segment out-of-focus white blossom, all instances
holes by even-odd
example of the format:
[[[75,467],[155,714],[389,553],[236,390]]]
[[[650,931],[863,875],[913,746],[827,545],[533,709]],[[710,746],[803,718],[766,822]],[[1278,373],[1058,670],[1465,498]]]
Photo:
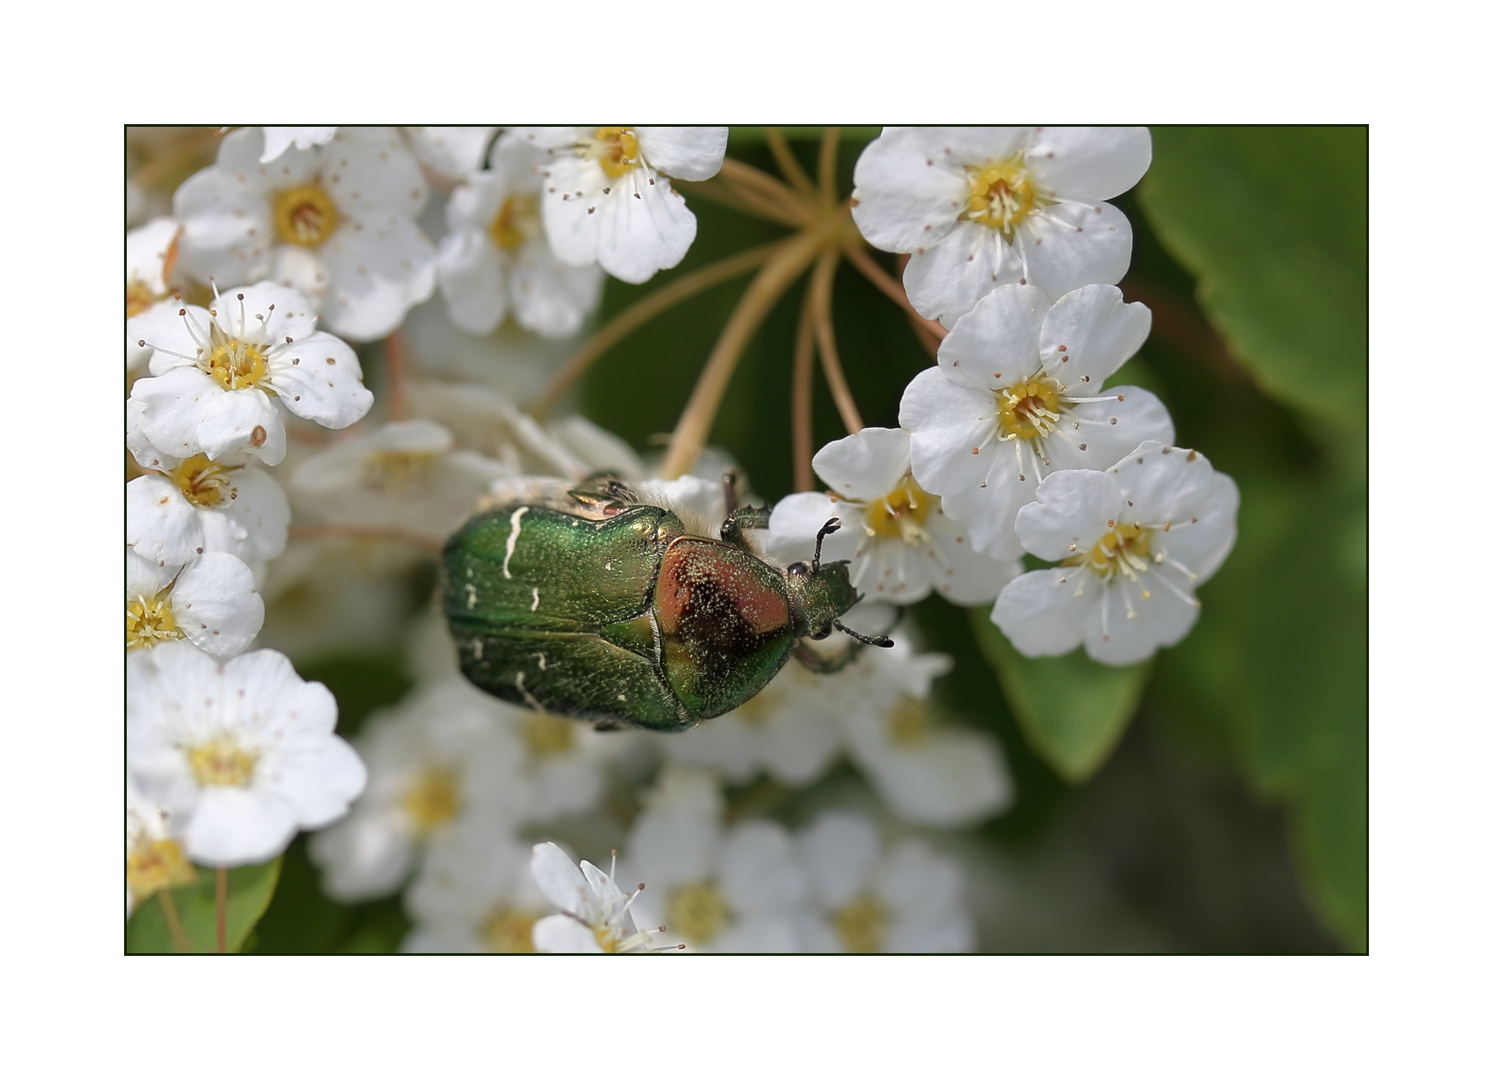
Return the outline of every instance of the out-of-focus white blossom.
[[[922,840],[902,840],[885,850],[875,826],[862,815],[833,809],[825,812],[797,837],[809,883],[813,913],[798,927],[805,951],[853,953],[935,953],[971,951],[975,943],[974,924],[963,903],[963,874],[956,860],[937,854]]]
[[[143,370],[149,362],[151,350],[140,345],[136,317],[153,306],[169,300],[173,289],[172,279],[177,255],[176,242],[179,230],[178,222],[169,218],[159,218],[126,233],[126,370],[131,373]]]
[[[132,777],[127,779],[126,794],[126,918],[142,902],[161,890],[192,884],[197,876],[172,831],[169,813],[140,792]]]
[[[553,953],[623,953],[655,951],[651,932],[638,930],[630,909],[642,889],[629,893],[622,892],[611,877],[590,863],[582,860],[579,868],[554,842],[536,844],[532,853],[532,874],[540,889],[550,902],[561,909],[561,914],[547,916],[533,925],[533,940],[537,951]]]
[[[262,165],[278,160],[291,146],[300,151],[307,151],[315,147],[324,146],[332,140],[338,130],[335,126],[327,127],[300,127],[266,126],[263,130],[263,151],[259,160]]]
[[[221,662],[184,643],[170,643],[128,657],[126,685],[126,761],[143,794],[169,812],[192,861],[206,865],[233,866],[261,863],[281,853],[299,829],[318,829],[341,817],[366,783],[366,770],[351,747],[333,733],[337,715],[336,701],[323,684],[302,681],[284,655],[264,649]]]
[[[488,825],[462,824],[432,847],[418,877],[405,894],[405,906],[416,923],[401,945],[403,953],[534,953],[534,925],[551,910],[531,871],[532,847]]]
[[[187,179],[175,192],[173,212],[183,227],[178,249],[181,270],[202,280],[255,281],[267,277],[306,295],[332,332],[357,341],[375,340],[397,328],[410,307],[428,298],[435,288],[435,249],[414,221],[426,201],[427,189],[417,163],[394,129],[374,127],[340,128],[325,145],[287,146],[268,164],[259,159],[269,151],[259,128],[241,128],[223,137],[216,163]]]

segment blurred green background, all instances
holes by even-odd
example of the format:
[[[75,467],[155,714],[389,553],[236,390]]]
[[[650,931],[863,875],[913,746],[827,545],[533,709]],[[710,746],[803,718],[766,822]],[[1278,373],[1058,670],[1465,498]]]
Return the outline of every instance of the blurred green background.
[[[953,654],[957,666],[937,689],[945,706],[966,722],[987,725],[1003,741],[1018,790],[1014,809],[977,831],[935,839],[965,857],[983,948],[991,951],[1359,952],[1367,945],[1367,131],[1363,128],[1153,128],[1154,162],[1138,189],[1115,200],[1135,229],[1133,265],[1121,288],[1155,315],[1150,341],[1114,380],[1151,388],[1169,405],[1181,445],[1201,450],[1242,488],[1237,547],[1217,576],[1200,588],[1203,616],[1188,639],[1135,670],[1104,669],[1081,656],[1028,662],[1010,650],[986,616],[930,599],[912,610],[926,647]],[[706,357],[749,277],[713,288],[639,330],[600,360],[577,391],[580,411],[647,453],[674,425]],[[777,500],[793,489],[787,398],[802,282],[781,301],[745,353],[710,439],[739,459],[757,499]],[[900,310],[843,262],[834,282],[835,331],[849,383],[867,425],[895,426],[902,388],[931,361]],[[397,899],[341,908],[320,897],[301,837],[284,858],[277,895],[246,946],[263,952],[392,951],[408,926]],[[785,233],[697,198],[698,238],[681,267],[640,288],[609,280],[601,320],[689,270]],[[370,708],[396,699],[408,688],[395,659],[359,657],[302,668],[338,695],[342,733],[354,733]],[[732,129],[729,154],[776,174],[759,130]],[[815,447],[845,434],[820,376],[814,400]],[[845,129],[839,152],[840,194],[848,194],[855,158],[876,129]],[[815,171],[817,131],[783,129],[807,171]],[[770,802],[790,824],[818,796],[782,793]],[[895,275],[893,256],[875,255]]]

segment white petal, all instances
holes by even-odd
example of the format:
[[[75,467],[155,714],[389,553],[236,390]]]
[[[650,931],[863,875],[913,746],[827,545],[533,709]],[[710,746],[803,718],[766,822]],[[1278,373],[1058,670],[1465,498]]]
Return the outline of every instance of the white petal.
[[[1040,344],[1052,306],[1041,290],[1023,284],[997,287],[981,299],[944,339],[939,348],[939,367],[948,378],[973,388],[985,389],[1014,385],[1037,371],[1041,363]]]
[[[296,823],[290,809],[278,800],[252,788],[214,787],[203,790],[183,828],[186,851],[191,861],[211,866],[253,865],[267,861],[283,851],[296,833]]]
[[[831,518],[840,518],[842,525],[838,531],[825,537],[821,557],[826,561],[852,558],[861,539],[861,514],[858,508],[834,501],[827,495],[816,492],[803,492],[786,496],[773,507],[767,539],[767,552],[774,559],[785,564],[812,559],[817,533]]]
[[[910,459],[912,475],[926,491],[944,496],[979,484],[990,468],[991,458],[1005,446],[991,438],[995,428],[993,397],[989,390],[978,390],[949,379],[942,368],[928,368],[918,374],[905,389],[899,409],[899,424],[910,433]]]
[[[1199,614],[1197,605],[1189,600],[1190,592],[1181,573],[1172,567],[1154,567],[1136,583],[1120,577],[1112,580],[1092,606],[1084,639],[1086,651],[1093,660],[1113,665],[1133,664],[1150,657],[1158,647],[1176,644],[1190,631]],[[1153,579],[1167,574],[1184,596]]]
[[[318,332],[303,339],[297,339],[292,346],[277,355],[271,366],[269,381],[289,411],[333,429],[343,429],[365,416],[372,407],[373,397],[362,381],[362,373],[356,352],[347,343],[332,335]]]
[[[1018,511],[1035,497],[1037,480],[1030,451],[1024,439],[993,444],[982,452],[988,470],[980,483],[944,496],[942,505],[946,513],[966,527],[970,541],[978,552],[997,560],[1013,560],[1021,557],[1023,549],[1015,527]]]
[[[240,653],[261,629],[264,617],[264,602],[257,590],[252,571],[242,560],[226,553],[207,552],[178,574],[171,596],[171,611],[180,629],[193,644],[211,655],[226,657]]]
[[[1045,127],[1036,130],[1029,140],[1027,158],[1042,184],[1054,190],[1060,197],[1096,201],[1111,199],[1134,186],[1149,167],[1152,151],[1150,132],[1144,127]]]
[[[277,558],[286,548],[291,509],[284,492],[267,470],[246,467],[232,476],[233,499],[220,511],[200,511],[207,550],[226,550],[247,561]],[[227,529],[221,523],[232,523],[234,533],[241,531],[245,536],[227,547]]]
[[[1025,549],[1041,558],[1056,562],[1087,553],[1114,525],[1110,522],[1130,520],[1119,480],[1108,473],[1094,470],[1064,470],[1050,475],[1038,486],[1035,501],[1023,506],[1016,517],[1016,531]]]
[[[326,329],[357,341],[371,341],[385,336],[397,328],[410,308],[432,296],[436,281],[436,250],[414,222],[406,217],[391,215],[367,222],[362,232],[339,228],[320,250],[330,279],[322,310]]]
[[[904,273],[904,283],[909,301],[924,318],[937,319],[946,327],[952,327],[987,294],[1000,286],[1033,284],[1016,251],[1007,244],[999,232],[977,222],[958,221],[937,246],[913,250]]]
[[[553,842],[545,842],[533,846],[531,869],[534,878],[544,896],[563,911],[578,912],[582,910],[585,898],[591,892],[580,870],[572,860]]]
[[[859,715],[847,723],[852,758],[865,773],[882,800],[896,816],[910,823],[946,828],[960,827],[982,821],[1008,806],[1011,799],[1011,784],[996,742],[984,733],[954,729],[934,729],[910,746],[899,746],[888,741],[883,718]]]
[[[386,127],[347,127],[339,129],[330,143],[319,151],[324,186],[343,216],[361,223],[369,230],[387,223],[390,215],[410,221],[419,214],[425,203],[427,191],[418,163],[394,129]],[[347,230],[345,221],[334,236]]]
[[[1125,303],[1121,291],[1112,285],[1092,284],[1061,296],[1046,315],[1041,327],[1041,355],[1048,371],[1058,375],[1073,394],[1083,375],[1091,377],[1088,385],[1097,388],[1141,347],[1148,336],[1152,322],[1150,310],[1141,303]]]
[[[969,189],[962,162],[947,157],[938,141],[942,132],[928,129],[888,128],[863,151],[855,166],[852,217],[863,235],[873,246],[886,251],[913,252],[919,247],[931,248],[942,240],[964,208]]]
[[[1095,610],[1104,588],[1091,574],[1070,568],[1032,571],[1017,578],[1002,590],[992,611],[991,620],[1023,655],[1030,657],[1063,655],[1083,642],[1091,611]]]
[[[1045,448],[1054,469],[1104,469],[1131,452],[1140,444],[1149,441],[1169,446],[1175,437],[1172,421],[1164,403],[1150,391],[1131,386],[1107,387],[1096,395],[1114,400],[1077,404],[1064,409],[1061,432],[1064,437],[1045,440]]]
[[[543,239],[537,238],[521,247],[509,277],[509,289],[515,321],[525,329],[549,338],[567,337],[579,331],[584,321],[599,306],[605,275],[601,268],[593,265],[573,266],[560,262]]]
[[[534,947],[537,951],[545,953],[603,953],[592,928],[568,915],[550,915],[537,921],[533,928]]]
[[[814,455],[812,463],[816,472],[835,492],[851,500],[865,502],[881,498],[900,484],[910,467],[909,435],[904,429],[864,428],[858,432],[825,445]]]
[[[786,829],[777,823],[763,820],[752,820],[741,824],[725,837],[718,850],[721,884],[732,907],[744,914],[782,911],[798,903],[806,892],[806,882],[795,857],[793,841]]]
[[[705,181],[720,171],[727,148],[728,127],[637,127],[635,131],[639,150],[648,164],[669,176],[691,181]]]
[[[321,828],[346,814],[351,804],[366,787],[368,774],[362,760],[349,744],[337,736],[324,736],[297,748],[294,755],[287,754],[276,777],[266,778],[265,784],[291,807],[300,826],[309,829]]]
[[[496,329],[507,313],[507,295],[504,285],[504,269],[498,249],[485,237],[474,231],[450,233],[442,239],[438,252],[439,285],[452,322],[469,334],[484,336]]]
[[[650,177],[640,167],[631,170],[612,185],[610,193],[594,197],[587,205],[595,205],[596,257],[601,267],[614,277],[635,284],[649,280],[658,270],[672,268],[683,259],[694,239],[697,227],[695,216],[687,208],[682,197],[672,190],[666,177]]]
[[[180,566],[195,558],[206,545],[196,509],[185,497],[175,483],[163,476],[153,474],[136,478],[126,485],[126,542],[139,556]]]
[[[978,551],[969,528],[943,512],[940,506],[940,511],[926,522],[932,541],[927,548],[937,553],[930,571],[933,589],[952,603],[966,606],[991,602],[1007,583],[1022,572],[1021,563],[1015,559],[996,558]]]
[[[1028,218],[1018,229],[1022,249],[1025,253],[1027,281],[1054,298],[1091,283],[1115,284],[1123,277],[1130,265],[1132,246],[1132,230],[1127,218],[1118,210],[1106,203],[1094,208],[1075,203],[1054,205]]]
[[[355,810],[350,816],[311,838],[309,852],[313,862],[322,869],[321,887],[330,897],[343,903],[352,903],[387,895],[398,889],[410,872],[415,851],[408,835],[393,826],[389,815],[365,813]]]

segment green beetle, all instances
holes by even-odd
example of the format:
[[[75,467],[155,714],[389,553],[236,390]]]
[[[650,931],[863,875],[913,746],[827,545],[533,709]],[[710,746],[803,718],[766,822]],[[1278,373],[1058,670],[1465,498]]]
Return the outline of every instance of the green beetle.
[[[891,645],[884,637],[868,638],[843,627],[838,619],[861,598],[850,585],[846,562],[820,563],[822,538],[840,527],[834,518],[820,530],[814,560],[780,569],[756,557],[745,538],[745,529],[766,527],[769,515],[765,508],[734,508],[730,478],[721,541],[691,533],[673,510],[645,503],[616,480],[572,490],[554,489],[474,515],[446,542],[442,563],[442,599],[464,674],[476,686],[508,702],[595,722],[599,728],[634,726],[674,733],[735,708],[762,690],[794,652],[812,668],[828,669],[799,639],[821,639],[837,628],[863,644]]]

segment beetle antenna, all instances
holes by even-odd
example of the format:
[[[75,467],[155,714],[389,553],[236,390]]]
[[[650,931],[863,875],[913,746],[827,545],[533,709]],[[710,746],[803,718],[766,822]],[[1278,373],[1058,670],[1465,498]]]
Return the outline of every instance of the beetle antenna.
[[[820,529],[816,537],[816,545],[811,569],[815,573],[819,572],[822,544],[824,537],[837,531],[841,527],[839,518],[832,518]]]
[[[831,622],[835,628],[863,644],[881,647],[892,647],[895,642],[885,635],[865,636],[843,625],[839,620],[835,619]]]

